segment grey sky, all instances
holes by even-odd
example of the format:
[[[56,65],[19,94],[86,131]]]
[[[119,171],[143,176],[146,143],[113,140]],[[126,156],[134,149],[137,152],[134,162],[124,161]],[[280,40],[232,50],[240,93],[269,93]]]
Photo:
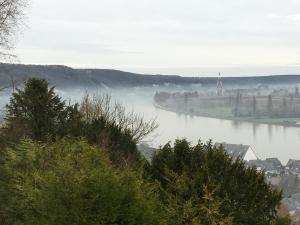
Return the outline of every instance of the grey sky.
[[[106,68],[123,69],[131,71],[148,73],[161,73],[191,75],[214,75],[220,70],[226,75],[255,75],[287,73],[292,74],[300,74],[300,0],[149,0],[90,0],[86,1],[72,0],[32,0],[27,13],[27,28],[19,38],[16,51],[22,63],[46,64],[63,64],[75,67]]]

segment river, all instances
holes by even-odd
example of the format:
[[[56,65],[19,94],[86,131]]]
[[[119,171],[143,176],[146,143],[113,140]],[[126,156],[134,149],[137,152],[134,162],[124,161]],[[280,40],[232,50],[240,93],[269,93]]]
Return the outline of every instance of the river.
[[[260,124],[249,122],[241,122],[203,117],[182,115],[156,108],[153,104],[153,97],[158,88],[128,88],[123,90],[109,89],[105,91],[109,93],[116,99],[123,103],[126,107],[144,115],[145,119],[156,118],[159,128],[146,140],[153,146],[157,147],[165,144],[169,141],[173,141],[177,138],[186,138],[193,143],[197,143],[198,140],[207,141],[211,139],[215,142],[225,142],[229,143],[250,145],[253,149],[259,158],[263,159],[271,157],[278,157],[284,164],[290,159],[300,159],[300,128],[294,127],[288,127],[276,125]],[[59,93],[65,99],[70,99],[74,101],[80,101],[85,90],[77,90],[59,91]],[[4,100],[7,101],[7,97],[2,97],[2,101],[0,100],[0,105],[4,106]]]
[[[186,138],[193,143],[197,143],[200,138],[203,142],[211,139],[215,142],[225,142],[229,143],[250,145],[260,159],[276,157],[280,159],[282,163],[286,164],[289,159],[300,159],[300,128],[266,124],[261,124],[250,122],[246,122],[226,120],[211,118],[196,116],[181,115],[176,113],[163,110],[155,107],[153,103],[153,98],[155,91],[146,92],[140,90],[129,93],[125,92],[112,92],[113,95],[129,108],[133,108],[137,112],[143,113],[146,119],[156,117],[159,127],[149,141],[156,147],[164,144],[177,138]]]

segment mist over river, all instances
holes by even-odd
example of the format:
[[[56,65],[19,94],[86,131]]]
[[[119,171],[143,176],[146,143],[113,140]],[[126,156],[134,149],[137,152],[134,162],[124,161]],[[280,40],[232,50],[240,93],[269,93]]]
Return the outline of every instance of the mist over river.
[[[81,100],[85,92],[94,93],[92,92],[109,93],[115,99],[124,104],[128,110],[133,110],[144,115],[145,119],[155,118],[160,127],[146,140],[152,146],[158,147],[165,144],[169,141],[173,141],[177,138],[186,138],[196,144],[198,140],[207,141],[211,139],[215,142],[224,142],[238,144],[246,144],[251,146],[259,158],[263,158],[278,157],[284,165],[290,159],[300,159],[300,128],[296,127],[288,127],[276,125],[260,124],[249,122],[234,121],[194,116],[189,116],[163,110],[155,107],[153,103],[153,97],[156,91],[161,91],[156,87],[140,87],[137,88],[94,90],[80,89],[58,90],[59,94],[65,99],[73,102]],[[0,106],[2,107],[8,101],[7,97],[2,96],[0,99]]]

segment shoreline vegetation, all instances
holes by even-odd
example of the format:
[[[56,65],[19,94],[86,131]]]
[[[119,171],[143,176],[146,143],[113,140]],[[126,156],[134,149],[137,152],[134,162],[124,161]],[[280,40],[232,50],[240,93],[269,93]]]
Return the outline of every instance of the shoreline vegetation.
[[[228,98],[225,100],[231,101],[236,101],[236,99],[230,100],[230,97],[219,97],[212,97],[202,98],[202,100],[213,100],[209,106],[204,104],[201,101],[199,96],[195,96],[188,98],[184,97],[184,92],[181,97],[178,93],[174,94],[166,93],[156,93],[153,103],[154,107],[167,111],[182,114],[193,116],[197,116],[211,118],[233,121],[242,122],[248,122],[252,123],[274,125],[290,127],[296,127],[300,128],[300,117],[271,117],[267,115],[260,116],[247,115],[248,116],[240,115],[234,115],[234,107],[226,101],[223,105],[219,105],[214,102],[213,101]],[[165,95],[163,100],[161,95]],[[269,98],[267,95],[263,98]],[[170,96],[166,98],[166,94]],[[177,94],[176,98],[174,96]],[[201,103],[203,105],[201,108]],[[253,105],[249,107],[253,107]]]

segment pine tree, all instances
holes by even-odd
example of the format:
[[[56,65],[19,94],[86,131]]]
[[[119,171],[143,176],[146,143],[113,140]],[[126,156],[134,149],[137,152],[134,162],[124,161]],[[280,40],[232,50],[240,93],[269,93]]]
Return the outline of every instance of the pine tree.
[[[285,97],[283,97],[282,109],[283,111],[283,116],[287,116],[288,108],[287,102]]]
[[[272,116],[273,108],[272,96],[270,95],[269,94],[268,99],[267,108],[268,116]]]
[[[254,95],[253,98],[253,115],[255,116],[256,115],[257,107],[256,97]]]
[[[24,90],[17,89],[10,99],[10,103],[6,106],[7,110],[5,121],[4,133],[10,141],[16,141],[25,136],[39,141],[46,140],[49,138],[54,138],[60,134],[65,133],[71,125],[71,123],[75,124],[75,120],[79,121],[80,116],[76,106],[66,106],[64,101],[56,94],[53,87],[49,88],[47,80],[42,79],[30,78],[25,84]]]
[[[281,193],[273,189],[270,185],[265,182],[265,177],[263,173],[256,170],[256,168],[248,167],[240,160],[233,161],[221,148],[217,148],[210,142],[204,144],[200,142],[197,146],[192,146],[185,140],[176,140],[173,148],[169,143],[155,154],[152,160],[150,172],[152,179],[160,183],[162,188],[162,200],[166,203],[166,207],[170,207],[171,218],[181,221],[172,224],[184,225],[189,224],[237,224],[250,225],[254,224],[259,225],[271,224],[277,220],[276,208],[280,202],[281,198]]]

